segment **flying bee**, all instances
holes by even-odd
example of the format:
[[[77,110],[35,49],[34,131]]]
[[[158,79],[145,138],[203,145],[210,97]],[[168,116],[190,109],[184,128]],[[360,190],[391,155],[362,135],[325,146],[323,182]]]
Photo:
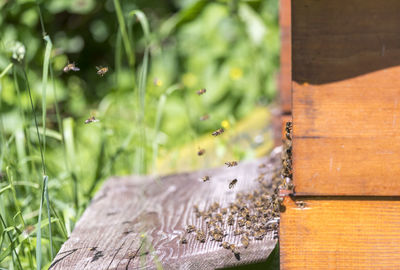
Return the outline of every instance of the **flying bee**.
[[[194,232],[196,230],[195,226],[191,225],[188,225],[186,229],[186,232],[189,233]]]
[[[210,179],[210,177],[206,175],[207,176],[202,177],[203,182],[209,181]]]
[[[86,120],[85,121],[84,123],[87,124],[95,122],[99,122],[100,120],[97,119],[93,116],[92,116]]]
[[[203,88],[197,91],[197,93],[198,95],[202,95],[206,93],[206,90],[207,89]]]
[[[235,188],[234,187],[236,184],[238,180],[236,178],[232,180],[229,184],[229,189]]]
[[[243,235],[241,239],[241,242],[244,248],[247,248],[249,244],[249,237],[248,239],[247,235]]]
[[[72,70],[72,71],[76,71],[74,72],[81,70],[77,67],[76,66],[74,62],[70,63],[68,61],[68,64],[64,67],[63,71],[67,73],[68,72]]]
[[[203,156],[201,155],[205,154],[206,150],[204,149],[199,149],[197,154],[199,155],[197,156]]]
[[[218,129],[212,133],[213,136],[217,136],[222,134],[223,132],[224,134],[224,129],[222,128],[220,128]]]
[[[225,162],[225,164],[229,167],[233,167],[238,165],[237,161],[232,161],[230,162]]]
[[[96,66],[97,72],[97,74],[101,76],[102,78],[108,71],[108,67]]]
[[[200,117],[200,121],[204,121],[209,119],[209,115],[207,114],[205,115],[204,115]]]

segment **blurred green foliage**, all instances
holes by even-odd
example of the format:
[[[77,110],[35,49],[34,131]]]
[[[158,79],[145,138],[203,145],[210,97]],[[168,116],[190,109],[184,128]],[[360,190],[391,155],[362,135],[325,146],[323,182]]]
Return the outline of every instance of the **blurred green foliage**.
[[[120,1],[121,8],[126,26],[127,40],[134,55],[131,63],[116,13],[115,1],[73,0],[42,1],[22,0],[0,0],[0,213],[3,220],[0,224],[0,266],[17,270],[20,261],[24,269],[36,264],[34,256],[42,180],[40,149],[28,91],[28,83],[31,89],[40,135],[46,134],[45,161],[49,178],[49,190],[54,224],[51,234],[57,252],[103,179],[114,174],[151,173],[159,150],[167,151],[194,140],[203,134],[217,129],[224,119],[233,124],[251,112],[257,104],[266,104],[273,100],[275,93],[275,79],[278,62],[279,41],[277,18],[277,1],[245,0],[178,0],[158,1],[154,0]],[[43,70],[46,44],[42,37],[47,34],[53,43],[50,58],[51,69],[46,86],[46,127],[42,125]],[[48,267],[51,260],[48,231],[43,231],[41,241],[43,267]],[[137,16],[128,15],[134,10],[141,10],[148,19],[150,31],[149,36],[145,36]],[[66,73],[62,71],[67,62],[76,62],[81,71]],[[96,66],[108,66],[110,71],[103,77],[96,75]],[[85,125],[84,121],[93,115],[101,122]],[[143,148],[144,160],[138,162],[138,148]],[[149,53],[149,66],[142,64],[147,49]],[[200,97],[195,92],[201,88],[207,88],[207,93]],[[210,120],[199,123],[199,116],[209,114]],[[44,33],[41,25],[39,7],[43,18]],[[20,210],[23,220],[15,218]]]

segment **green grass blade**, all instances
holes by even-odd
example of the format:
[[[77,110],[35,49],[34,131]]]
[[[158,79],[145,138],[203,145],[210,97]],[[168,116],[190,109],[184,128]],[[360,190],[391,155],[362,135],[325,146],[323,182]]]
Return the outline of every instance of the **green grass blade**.
[[[52,43],[50,38],[47,34],[44,38],[46,42],[46,46],[44,60],[43,66],[42,85],[42,125],[44,130],[43,135],[44,133],[43,140],[43,151],[45,154],[46,146],[46,117],[47,113],[46,106],[46,95],[47,89],[48,75],[50,59],[52,47]]]
[[[119,0],[114,0],[114,5],[117,16],[118,24],[119,22],[119,27],[121,32],[124,45],[128,57],[129,65],[134,68],[135,60],[135,56],[133,52],[133,50],[129,41],[128,32],[127,34],[127,29],[124,17]]]
[[[0,75],[0,79],[7,74],[8,71],[13,67],[13,63],[10,63],[2,72]]]
[[[48,220],[51,220],[50,205],[49,195],[48,190],[48,178],[46,175],[44,182],[45,180],[44,187],[45,185],[44,194],[45,194],[47,210]],[[52,235],[51,222],[49,222],[49,232],[50,248],[51,260],[53,260],[54,256],[53,243],[52,239]]]
[[[36,236],[36,257],[37,269],[41,269],[42,258],[42,254],[41,235],[41,225],[42,211],[44,198],[44,194],[46,186],[47,181],[47,177],[45,174],[43,177],[43,184],[40,201],[40,205],[38,217],[38,228]]]

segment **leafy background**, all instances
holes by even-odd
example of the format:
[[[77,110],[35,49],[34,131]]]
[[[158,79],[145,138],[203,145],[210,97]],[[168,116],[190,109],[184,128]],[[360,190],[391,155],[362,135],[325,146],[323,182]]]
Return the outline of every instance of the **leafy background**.
[[[277,19],[277,1],[240,0],[210,1],[205,0],[131,1],[58,0],[54,1],[0,0],[0,262],[0,267],[11,269],[48,268],[54,256],[73,229],[74,225],[103,180],[112,175],[155,173],[161,174],[166,172],[160,164],[171,159],[171,153],[178,153],[180,159],[185,159],[185,147],[195,151],[201,142],[217,149],[228,142],[221,139],[211,144],[202,139],[220,126],[233,130],[274,100],[276,90],[275,79],[278,62],[279,37]],[[246,145],[232,152],[232,158],[241,159],[255,156]],[[77,64],[81,71],[65,73],[61,70],[69,61]],[[98,77],[95,66],[108,66],[110,71],[103,77]],[[177,162],[173,167],[173,171],[190,170],[201,164],[190,168]],[[92,115],[101,121],[85,126],[84,121]],[[200,97],[195,92],[201,88],[207,88],[207,93]],[[205,114],[210,114],[210,120],[200,122],[199,117]],[[52,227],[48,227],[50,214]]]

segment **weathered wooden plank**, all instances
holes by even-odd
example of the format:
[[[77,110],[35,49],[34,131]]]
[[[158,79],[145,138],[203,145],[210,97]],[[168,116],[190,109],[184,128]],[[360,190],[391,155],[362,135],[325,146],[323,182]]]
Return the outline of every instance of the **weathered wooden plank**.
[[[266,260],[268,256],[275,246],[274,231],[269,232],[262,240],[251,240],[249,247],[245,250],[240,243],[240,237],[231,235],[237,224],[231,227],[225,225],[225,229],[228,234],[225,240],[238,246],[240,251],[240,257],[235,257],[232,252],[221,247],[219,242],[211,241],[208,235],[205,243],[200,243],[192,233],[187,236],[188,244],[179,244],[180,238],[188,224],[192,224],[208,233],[202,220],[195,216],[193,207],[196,203],[200,209],[208,207],[214,202],[219,202],[222,207],[227,207],[234,199],[238,191],[247,191],[257,189],[258,183],[255,179],[259,174],[261,170],[265,170],[267,177],[271,177],[272,171],[280,162],[279,148],[273,155],[266,168],[259,170],[258,165],[267,159],[251,162],[245,162],[234,168],[221,168],[167,176],[159,178],[155,177],[122,177],[109,179],[96,196],[77,224],[70,238],[62,247],[50,269],[154,269],[159,264],[165,269],[212,269],[244,264],[254,263]],[[228,188],[229,181],[235,178],[239,179],[236,187],[232,189]],[[211,180],[205,183],[199,180],[205,175],[209,175]]]
[[[399,69],[400,57],[400,16],[400,1],[390,0],[378,2],[373,0],[344,0],[332,1],[301,0],[292,2],[293,75],[293,177],[296,190],[299,194],[340,195],[400,195],[400,181],[390,176],[400,175],[400,171],[397,165],[400,161],[400,144],[396,138],[400,135],[400,109],[399,105],[400,91]]]
[[[281,254],[281,269],[400,269],[400,203],[399,199],[365,198],[352,198],[348,199],[327,197],[328,198],[310,198],[296,199],[297,204],[288,197],[285,201],[286,211],[281,214],[280,236]],[[304,201],[303,207],[299,201]]]
[[[292,74],[291,65],[291,25],[291,0],[279,0],[279,14],[280,36],[281,45],[280,56],[280,67],[278,83],[278,87],[280,95],[281,110],[285,114],[291,113],[291,78]]]

